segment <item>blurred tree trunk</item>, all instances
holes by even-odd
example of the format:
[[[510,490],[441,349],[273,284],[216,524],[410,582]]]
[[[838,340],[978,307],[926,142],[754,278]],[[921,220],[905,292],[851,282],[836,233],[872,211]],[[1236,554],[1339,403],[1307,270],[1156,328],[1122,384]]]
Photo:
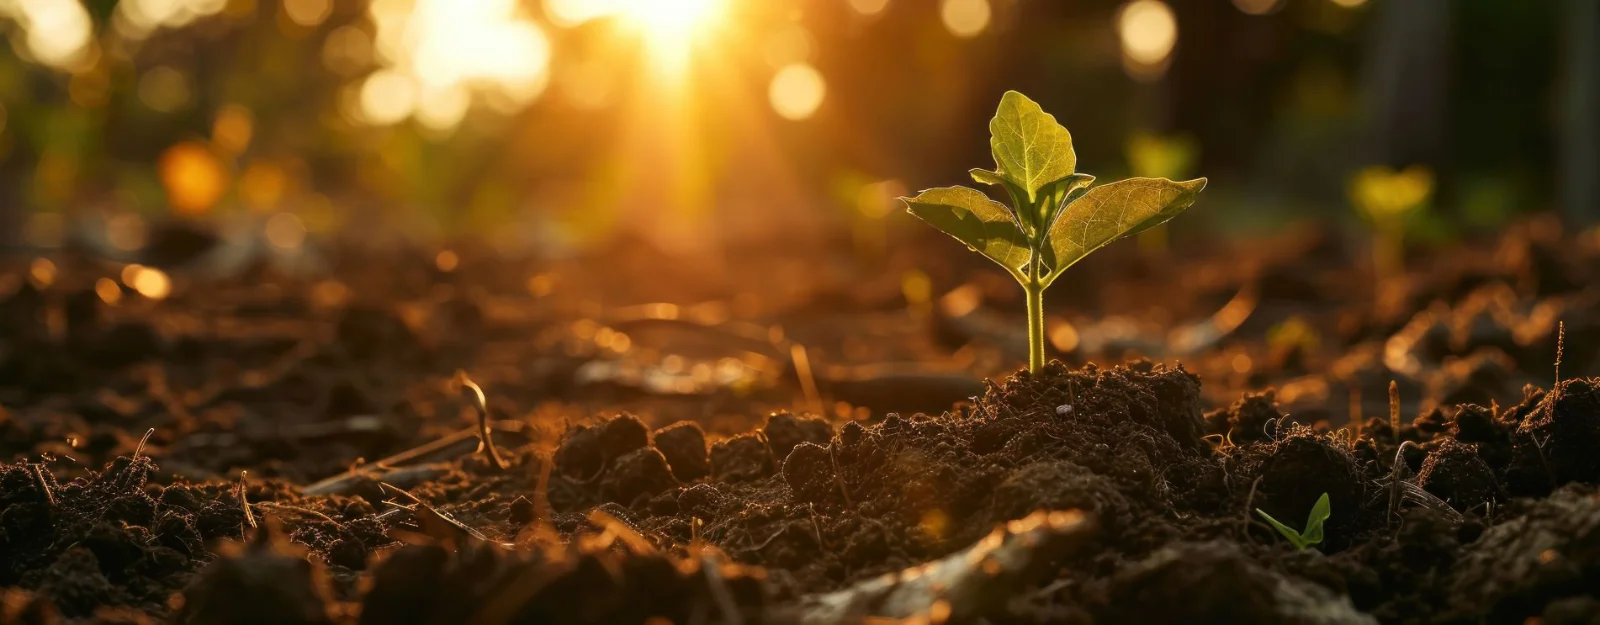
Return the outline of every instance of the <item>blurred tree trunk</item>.
[[[1589,223],[1600,220],[1600,3],[1593,0],[1565,0],[1562,18],[1564,31],[1560,106],[1561,110],[1557,131],[1559,150],[1560,187],[1558,197],[1562,209],[1568,217],[1578,223]]]
[[[1414,163],[1430,164],[1436,168],[1445,162],[1450,71],[1451,0],[1406,0],[1398,2],[1382,2],[1373,8],[1378,12],[1366,70],[1368,84],[1370,123],[1367,157],[1370,162],[1401,166]]]

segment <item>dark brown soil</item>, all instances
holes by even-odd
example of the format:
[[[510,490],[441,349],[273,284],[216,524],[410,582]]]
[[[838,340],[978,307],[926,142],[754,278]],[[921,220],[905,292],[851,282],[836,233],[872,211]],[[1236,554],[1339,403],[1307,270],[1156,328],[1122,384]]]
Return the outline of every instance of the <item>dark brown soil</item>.
[[[100,622],[257,623],[809,623],[806,608],[895,579],[897,585],[964,567],[1007,584],[909,591],[856,615],[1001,623],[1600,623],[1600,378],[1583,377],[1598,365],[1600,237],[1549,239],[1531,229],[1494,244],[1521,253],[1440,255],[1381,295],[1351,295],[1362,276],[1337,264],[1337,245],[1296,240],[1156,272],[1145,291],[1117,279],[1136,259],[1109,262],[1066,291],[1099,288],[1110,310],[1075,318],[1073,360],[1128,358],[1121,366],[1051,364],[977,383],[981,362],[1011,362],[1010,340],[972,314],[1006,315],[1012,304],[983,302],[975,313],[939,304],[908,317],[894,284],[828,289],[701,322],[687,305],[586,319],[561,302],[510,295],[522,282],[378,259],[343,266],[350,301],[325,301],[327,280],[258,275],[206,283],[181,276],[172,299],[107,305],[86,288],[110,267],[65,256],[54,284],[34,285],[21,269],[0,296],[0,623]],[[1197,349],[1165,334],[1117,335],[1097,319],[1165,301],[1163,328],[1231,302],[1246,284],[1257,299],[1248,319]],[[1082,510],[1071,544],[1024,568],[987,550],[1036,528],[1003,525],[1042,510]],[[459,367],[484,387],[503,470],[478,451],[477,415],[448,380]],[[1323,544],[1297,552],[1256,511],[1297,526],[1324,492],[1332,503]],[[1568,328],[1560,382],[1553,369],[1555,320]],[[950,395],[969,398],[945,411],[907,409]],[[1400,424],[1389,422],[1389,382],[1398,390]],[[861,364],[926,361],[914,368]],[[941,281],[963,269],[935,266]]]

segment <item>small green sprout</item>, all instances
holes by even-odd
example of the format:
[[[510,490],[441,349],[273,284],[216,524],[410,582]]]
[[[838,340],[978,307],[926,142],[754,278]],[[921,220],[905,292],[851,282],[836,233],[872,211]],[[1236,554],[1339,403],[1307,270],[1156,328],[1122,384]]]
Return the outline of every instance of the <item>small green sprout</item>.
[[[1134,178],[1093,187],[1094,176],[1075,172],[1076,158],[1069,132],[1037,104],[1016,91],[1007,91],[989,125],[996,170],[971,169],[973,180],[1003,189],[1011,202],[1009,207],[972,188],[959,186],[926,189],[913,198],[902,198],[910,212],[1004,267],[1022,286],[1026,295],[1029,329],[1029,371],[1037,374],[1044,365],[1044,320],[1042,294],[1062,272],[1082,258],[1117,239],[1158,226],[1189,207],[1206,184],[1205,177],[1180,183],[1160,178]]]
[[[1373,251],[1375,270],[1381,278],[1399,274],[1404,268],[1403,248],[1407,227],[1430,202],[1434,187],[1434,174],[1428,167],[1412,166],[1399,171],[1381,166],[1363,168],[1352,177],[1349,186],[1350,199],[1359,213],[1372,224],[1375,235]]]
[[[1297,531],[1279,522],[1258,507],[1255,511],[1298,549],[1303,550],[1312,545],[1320,544],[1324,537],[1324,524],[1331,514],[1331,506],[1328,493],[1323,493],[1314,505],[1306,522],[1304,532]]]

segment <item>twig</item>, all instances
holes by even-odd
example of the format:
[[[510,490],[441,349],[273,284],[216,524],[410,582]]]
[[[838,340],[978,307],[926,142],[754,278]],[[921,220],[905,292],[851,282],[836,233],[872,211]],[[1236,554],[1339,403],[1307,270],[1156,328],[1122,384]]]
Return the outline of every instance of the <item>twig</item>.
[[[398,495],[410,502],[410,505],[390,504],[410,510],[417,519],[423,533],[441,542],[450,543],[449,548],[458,549],[471,539],[503,547],[514,546],[490,539],[481,532],[441,512],[405,490],[384,482],[380,482],[381,488],[392,494]]]
[[[1401,485],[1403,481],[1402,472],[1407,466],[1404,459],[1404,453],[1406,449],[1417,446],[1413,441],[1406,441],[1398,445],[1391,468],[1390,499],[1388,509],[1388,518],[1392,520],[1397,515],[1402,493]],[[1391,397],[1395,396],[1391,390]]]
[[[330,524],[337,526],[343,525],[323,513],[307,508],[277,503],[275,502],[261,502],[255,505],[271,510],[285,510],[315,517]]]
[[[246,488],[247,470],[241,470],[239,479],[237,485],[237,492],[246,521],[251,529],[258,529],[258,524],[248,502]]]
[[[154,428],[149,428],[142,438],[135,451],[132,458],[136,460],[142,455],[145,447],[155,430]]]
[[[1396,444],[1400,444],[1401,439],[1399,418],[1400,418],[1400,398],[1396,380],[1391,380],[1388,390],[1389,404],[1389,420],[1390,424]]]
[[[493,442],[486,403],[486,399],[481,387],[468,378],[464,370],[457,370],[454,380],[458,387],[461,394],[473,407],[476,411],[478,416],[478,431],[480,441],[478,451],[484,453],[490,463],[496,470],[503,471],[507,469],[508,465],[499,454]]]
[[[44,474],[42,463],[31,465],[31,466],[40,487],[46,496],[48,502],[53,508],[57,503],[54,494]]]
[[[1559,386],[1561,380],[1560,369],[1562,362],[1564,350],[1564,320],[1558,322],[1558,339],[1555,362],[1555,386]]]
[[[1253,500],[1257,491],[1257,487],[1264,477],[1264,475],[1258,475],[1252,483],[1244,508],[1242,528],[1242,534],[1248,538],[1248,530],[1253,520],[1250,512],[1253,506]]]
[[[1550,442],[1550,436],[1546,435],[1542,441],[1536,436],[1531,437],[1534,444],[1543,468],[1546,473],[1550,486],[1553,490],[1559,485],[1555,473],[1549,462],[1545,450],[1545,446]]]
[[[790,347],[790,354],[795,367],[798,379],[809,407],[813,413],[819,415],[823,414],[823,408],[819,391],[806,349],[802,344],[795,342]]]

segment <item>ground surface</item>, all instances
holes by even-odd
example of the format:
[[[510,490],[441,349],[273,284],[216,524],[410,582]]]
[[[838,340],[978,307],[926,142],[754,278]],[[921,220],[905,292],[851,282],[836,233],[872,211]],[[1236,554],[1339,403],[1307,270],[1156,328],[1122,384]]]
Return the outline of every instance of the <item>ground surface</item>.
[[[407,623],[832,622],[874,616],[989,623],[1595,623],[1600,615],[1600,378],[1600,258],[1600,237],[1536,220],[1498,238],[1416,256],[1411,273],[1375,281],[1342,238],[1313,228],[1246,245],[1140,257],[1131,244],[1109,249],[1049,295],[1051,341],[1061,357],[1036,376],[1010,370],[1023,356],[1019,293],[976,258],[945,253],[821,263],[832,254],[738,250],[733,263],[683,264],[625,244],[584,264],[507,261],[465,251],[447,272],[430,251],[340,252],[336,271],[289,273],[314,262],[268,258],[226,276],[202,275],[204,257],[170,267],[175,289],[157,302],[124,288],[113,305],[92,288],[124,265],[60,251],[44,275],[31,255],[10,260],[0,295],[0,622]],[[1252,512],[1258,508],[1296,528],[1323,492],[1333,504],[1322,546],[1297,552]],[[502,466],[478,450],[476,410],[451,377],[460,369],[482,387]],[[1565,326],[1558,384],[1556,343]]]

